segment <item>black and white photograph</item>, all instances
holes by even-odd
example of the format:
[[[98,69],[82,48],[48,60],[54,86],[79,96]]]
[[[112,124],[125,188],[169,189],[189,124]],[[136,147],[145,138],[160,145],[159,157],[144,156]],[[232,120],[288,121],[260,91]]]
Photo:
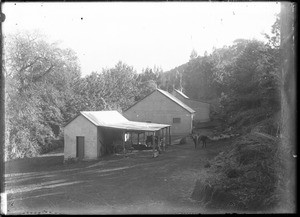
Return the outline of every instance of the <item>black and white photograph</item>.
[[[296,87],[297,3],[268,1],[223,2],[205,1],[101,2],[24,2],[1,2],[1,124],[1,215],[49,215],[176,214],[267,214],[296,212]]]

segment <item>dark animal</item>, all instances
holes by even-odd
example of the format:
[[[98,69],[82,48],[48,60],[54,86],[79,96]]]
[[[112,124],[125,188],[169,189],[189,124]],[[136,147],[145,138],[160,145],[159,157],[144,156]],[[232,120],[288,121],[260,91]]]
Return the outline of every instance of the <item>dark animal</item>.
[[[206,143],[208,139],[208,137],[204,135],[203,135],[199,137],[198,136],[198,141],[201,142],[202,140],[202,147],[205,147],[206,149]]]
[[[198,144],[202,142],[202,148],[205,147],[206,147],[206,143],[208,139],[208,137],[204,135],[199,136],[201,135],[199,135],[191,134],[191,139],[192,137],[195,146],[195,150],[197,148]]]
[[[198,144],[198,135],[191,134],[191,138],[192,138],[195,146],[195,150]]]

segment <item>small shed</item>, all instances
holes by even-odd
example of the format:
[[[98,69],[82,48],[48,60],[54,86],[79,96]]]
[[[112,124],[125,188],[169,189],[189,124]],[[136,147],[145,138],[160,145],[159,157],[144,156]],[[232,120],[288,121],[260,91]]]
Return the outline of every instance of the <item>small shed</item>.
[[[205,102],[203,102],[196,100],[191,99],[185,94],[182,91],[174,89],[172,93],[173,97],[174,96],[187,105],[192,108],[195,112],[194,117],[194,121],[202,122],[206,122],[210,121],[210,104]]]
[[[152,123],[152,122],[157,123],[171,125],[171,134],[177,136],[183,136],[188,134],[192,132],[193,116],[195,112],[194,110],[168,92],[157,88],[157,89],[145,97],[128,108],[123,112],[124,116],[130,120],[136,121],[140,121]]]
[[[112,145],[115,141],[120,141],[124,143],[126,139],[126,135],[134,133],[138,135],[143,134],[145,139],[145,133],[148,133],[160,136],[165,136],[169,145],[171,140],[170,125],[166,125],[153,123],[147,123],[130,121],[117,111],[82,111],[82,112],[66,124],[64,128],[64,159],[74,158],[83,159],[96,159],[111,153]]]

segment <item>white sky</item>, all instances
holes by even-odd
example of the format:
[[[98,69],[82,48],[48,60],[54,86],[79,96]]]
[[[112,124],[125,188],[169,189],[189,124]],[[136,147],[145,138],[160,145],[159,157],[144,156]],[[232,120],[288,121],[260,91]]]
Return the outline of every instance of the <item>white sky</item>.
[[[201,55],[206,51],[210,52],[213,47],[219,48],[225,45],[230,45],[232,41],[239,38],[264,40],[263,32],[269,33],[272,25],[275,21],[275,13],[280,13],[280,3],[272,2],[249,2],[241,3],[215,2],[211,3],[207,2],[128,2],[70,3],[43,3],[4,3],[1,10],[7,16],[2,28],[4,34],[25,30],[39,30],[48,37],[49,41],[61,41],[61,46],[72,48],[78,55],[83,75],[87,75],[93,71],[99,71],[103,68],[112,67],[120,60],[134,67],[139,73],[143,68],[156,66],[161,67],[165,72],[188,61],[193,48]]]

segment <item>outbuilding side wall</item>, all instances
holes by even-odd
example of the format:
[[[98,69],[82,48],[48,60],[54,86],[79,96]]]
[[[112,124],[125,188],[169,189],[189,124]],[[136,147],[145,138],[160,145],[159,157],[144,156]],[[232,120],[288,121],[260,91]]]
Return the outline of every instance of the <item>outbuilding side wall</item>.
[[[80,115],[71,122],[64,128],[64,157],[65,159],[72,158],[76,158],[76,137],[79,136],[83,136],[84,138],[84,158],[87,159],[95,159],[98,157],[99,149],[97,146],[98,142],[97,141],[97,127],[84,117]]]
[[[125,117],[132,121],[141,121],[145,122],[150,121],[154,123],[167,124],[172,125],[171,130],[172,135],[185,135],[190,133],[192,129],[192,114],[183,108],[173,101],[157,91],[155,91],[144,99],[133,106],[123,113]],[[180,123],[173,123],[173,118],[179,118],[181,119]]]
[[[188,99],[185,99],[183,102],[194,110],[195,110],[194,119],[195,121],[204,122],[210,121],[210,104],[206,103],[204,103]]]
[[[190,107],[195,111],[194,118],[195,121],[203,122],[207,122],[210,121],[210,105],[209,103],[205,103],[187,98],[184,97],[176,91],[173,91],[172,94],[174,96],[183,102]]]

